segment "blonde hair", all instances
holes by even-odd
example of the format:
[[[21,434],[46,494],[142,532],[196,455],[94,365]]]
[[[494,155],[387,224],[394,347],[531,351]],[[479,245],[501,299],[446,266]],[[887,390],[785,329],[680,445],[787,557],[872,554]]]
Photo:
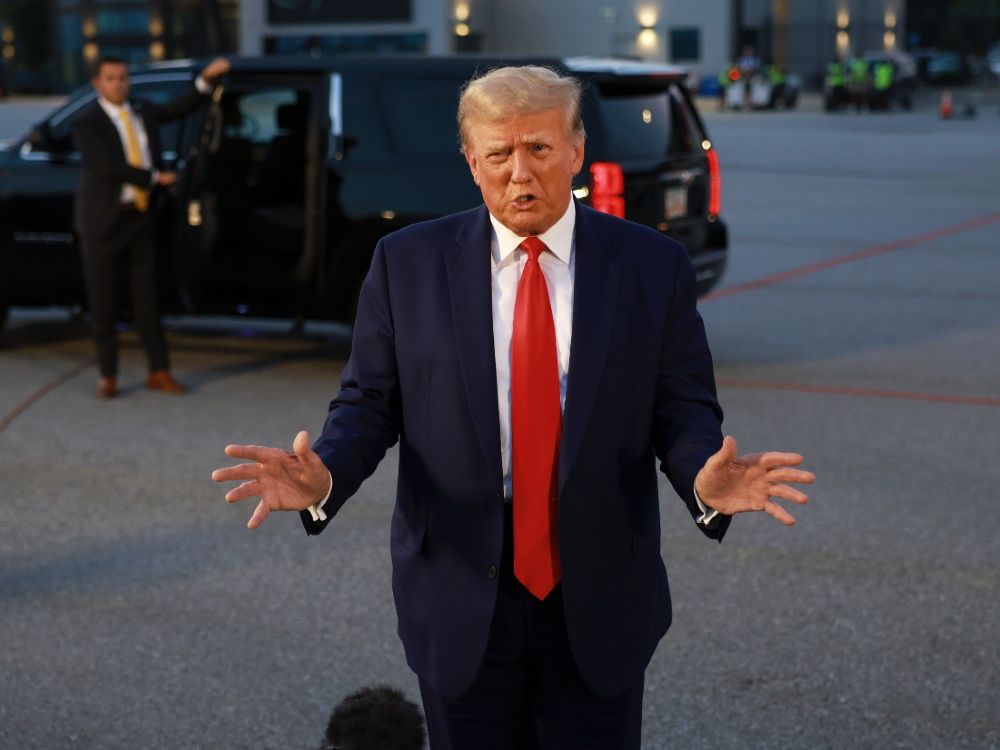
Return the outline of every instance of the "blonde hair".
[[[468,146],[471,122],[495,122],[516,116],[558,109],[564,111],[567,135],[586,137],[581,115],[581,84],[576,78],[562,75],[548,67],[526,65],[496,68],[467,82],[462,90],[457,116],[462,149]]]

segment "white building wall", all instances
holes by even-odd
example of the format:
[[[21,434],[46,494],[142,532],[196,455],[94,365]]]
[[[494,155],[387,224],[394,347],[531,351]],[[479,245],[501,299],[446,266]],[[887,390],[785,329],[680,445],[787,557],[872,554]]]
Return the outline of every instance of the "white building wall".
[[[718,76],[731,57],[732,42],[734,31],[732,21],[731,0],[674,0],[663,3],[665,9],[663,20],[666,41],[670,38],[670,30],[674,28],[698,28],[700,32],[700,59],[695,62],[682,62],[698,75]],[[665,58],[670,60],[669,40]]]
[[[428,54],[447,54],[452,51],[452,23],[453,5],[450,0],[412,0],[412,21],[408,23],[322,24],[285,24],[270,26],[267,21],[267,0],[242,0],[240,10],[240,53],[244,55],[264,55],[264,37],[286,35],[293,36],[365,34],[426,33],[428,41]],[[325,0],[329,2],[342,0]]]
[[[265,37],[275,35],[306,35],[426,32],[429,54],[448,54],[456,49],[455,27],[464,21],[473,35],[480,35],[482,52],[500,54],[562,57],[580,55],[638,57],[650,60],[671,61],[670,29],[691,27],[699,31],[700,56],[697,60],[679,62],[699,74],[716,75],[729,58],[732,43],[731,0],[412,0],[413,22],[406,24],[330,24],[269,26],[267,22],[267,0],[242,0],[240,14],[240,53],[247,55],[263,55]],[[643,23],[650,28],[643,33]]]
[[[565,57],[580,55],[634,57],[659,61],[671,61],[670,30],[677,28],[693,28],[699,30],[700,56],[696,60],[679,62],[696,73],[716,75],[728,59],[731,41],[730,0],[458,0],[467,2],[470,7],[470,28],[483,34],[483,51],[500,54]]]
[[[267,0],[242,0],[240,15],[240,49],[243,54],[263,54],[263,39],[269,35],[309,35],[426,33],[429,54],[449,54],[458,47],[455,31],[463,23],[485,53],[561,57],[579,55],[638,57],[651,60],[674,62],[670,43],[672,29],[698,29],[700,53],[696,60],[677,61],[699,76],[716,76],[733,57],[737,33],[733,0],[412,0],[412,21],[408,23],[366,24],[267,25]],[[743,26],[759,33],[761,53],[772,52],[790,71],[804,76],[809,84],[819,83],[827,62],[839,51],[855,53],[881,48],[894,39],[896,48],[902,48],[905,37],[905,0],[742,0]]]

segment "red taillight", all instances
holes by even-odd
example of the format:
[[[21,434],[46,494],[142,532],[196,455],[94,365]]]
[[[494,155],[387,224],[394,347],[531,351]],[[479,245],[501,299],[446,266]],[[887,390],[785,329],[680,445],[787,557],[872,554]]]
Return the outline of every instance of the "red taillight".
[[[624,176],[620,164],[611,162],[595,162],[590,167],[592,187],[591,191],[592,205],[596,210],[622,218],[625,218],[624,185]]]
[[[708,162],[710,187],[708,211],[709,217],[713,219],[719,216],[721,212],[721,173],[717,153],[713,148],[709,148],[705,151]]]

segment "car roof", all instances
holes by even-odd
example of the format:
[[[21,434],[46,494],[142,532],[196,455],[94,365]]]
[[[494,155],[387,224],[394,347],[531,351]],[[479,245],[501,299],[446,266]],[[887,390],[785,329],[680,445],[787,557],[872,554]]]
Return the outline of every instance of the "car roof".
[[[309,72],[322,73],[340,70],[381,68],[390,69],[406,69],[474,72],[501,65],[520,65],[524,64],[543,65],[581,75],[646,76],[682,79],[688,72],[681,66],[613,58],[588,57],[547,58],[504,55],[467,55],[457,54],[448,56],[406,55],[380,56],[365,56],[345,55],[314,58],[306,56],[270,56],[252,57],[234,56],[230,58],[232,71],[238,73],[278,73]],[[135,68],[135,72],[176,72],[193,73],[206,64],[204,60],[184,59],[146,64]]]
[[[899,69],[901,74],[908,75],[915,75],[916,67],[913,57],[905,52],[897,50],[873,50],[865,53],[863,56],[866,61],[872,62],[888,60],[894,63]]]
[[[608,73],[618,75],[646,75],[660,77],[670,77],[683,78],[688,72],[685,67],[663,63],[631,60],[627,59],[579,56],[564,58],[562,62],[566,68],[575,73]]]

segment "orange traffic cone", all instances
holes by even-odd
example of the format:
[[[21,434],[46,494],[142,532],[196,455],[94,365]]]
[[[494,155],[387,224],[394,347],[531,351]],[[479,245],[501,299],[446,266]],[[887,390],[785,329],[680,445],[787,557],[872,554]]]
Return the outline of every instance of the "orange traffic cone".
[[[945,88],[942,92],[939,108],[939,114],[942,119],[947,119],[952,117],[954,113],[951,91]]]

